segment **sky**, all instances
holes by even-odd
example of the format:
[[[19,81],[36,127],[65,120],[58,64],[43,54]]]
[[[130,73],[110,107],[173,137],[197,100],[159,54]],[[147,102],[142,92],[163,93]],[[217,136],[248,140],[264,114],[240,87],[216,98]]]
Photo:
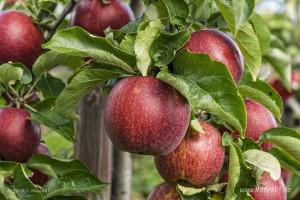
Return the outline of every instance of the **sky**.
[[[281,9],[282,9],[282,2],[283,4],[284,0],[263,0],[265,1],[261,1],[257,6],[258,11],[266,11],[268,10],[275,11],[273,10],[278,11]]]

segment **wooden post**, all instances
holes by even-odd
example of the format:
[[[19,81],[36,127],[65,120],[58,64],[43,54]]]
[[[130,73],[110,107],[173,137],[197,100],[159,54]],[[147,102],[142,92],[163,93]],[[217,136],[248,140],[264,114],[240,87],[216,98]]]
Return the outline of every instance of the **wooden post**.
[[[112,172],[113,152],[112,145],[106,134],[103,117],[103,109],[105,105],[106,98],[102,91],[102,87],[99,87],[90,94],[85,97],[81,102],[78,108],[78,113],[82,119],[77,123],[77,141],[75,145],[75,157],[80,160],[90,168],[98,178],[105,182],[112,183]],[[111,200],[111,184],[98,197],[94,195],[90,194],[87,196],[88,200]]]
[[[112,196],[112,200],[130,200],[131,198],[131,188],[132,170],[132,166],[131,157],[130,153],[119,151],[119,150],[115,148],[114,151],[114,168],[113,179]]]
[[[144,11],[144,6],[142,0],[131,0],[130,6],[132,9],[135,15],[135,18],[137,18],[141,17]]]

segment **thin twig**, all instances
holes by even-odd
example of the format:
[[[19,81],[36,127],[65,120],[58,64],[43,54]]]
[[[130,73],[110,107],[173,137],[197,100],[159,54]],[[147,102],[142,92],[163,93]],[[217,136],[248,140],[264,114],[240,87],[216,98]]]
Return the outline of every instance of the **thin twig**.
[[[40,74],[42,75],[38,76],[30,87],[29,89],[24,96],[24,99],[26,99],[30,97],[31,97],[33,91],[35,87],[40,80],[44,74]]]
[[[50,40],[56,31],[59,26],[63,21],[68,14],[73,10],[76,4],[76,0],[70,0],[70,1],[65,8],[54,25],[50,28],[48,35],[46,39],[46,41]]]

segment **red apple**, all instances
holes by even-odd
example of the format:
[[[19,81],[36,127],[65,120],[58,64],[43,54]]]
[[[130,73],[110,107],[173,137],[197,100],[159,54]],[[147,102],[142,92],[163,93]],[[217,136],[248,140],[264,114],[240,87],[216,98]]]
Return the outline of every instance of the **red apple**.
[[[225,150],[221,144],[221,135],[217,129],[211,125],[205,122],[200,122],[203,129],[205,133],[199,133],[192,131],[188,133],[180,145],[172,152],[166,155],[155,156],[155,163],[158,170],[161,176],[168,182],[173,184],[178,183],[184,186],[200,188],[206,186],[212,182],[217,176],[220,172],[223,166],[225,154]]]
[[[42,53],[41,46],[43,40],[43,35],[33,23],[31,18],[24,14],[20,12],[16,11],[5,11],[0,13],[0,64],[5,63],[10,61],[15,62],[19,62],[25,65],[30,69],[36,58]]]
[[[116,146],[122,150],[134,153],[147,154],[152,155],[165,154],[175,149],[181,142],[186,132],[189,125],[190,113],[190,107],[187,101],[175,89],[163,82],[153,77],[143,77],[137,76],[123,79],[116,84],[109,95],[107,101],[107,105],[105,109],[105,124],[108,135]]]
[[[269,174],[265,173],[259,182],[260,185],[252,189],[250,193],[254,200],[286,200],[287,198],[287,193],[284,182],[283,181],[281,177],[279,180],[275,181],[271,178]]]
[[[284,169],[282,169],[281,172],[281,176],[285,184],[287,183],[292,175],[291,172],[288,171]]]
[[[17,2],[17,0],[5,0],[5,4],[7,5],[11,5]]]
[[[167,183],[162,183],[152,191],[150,195],[148,196],[147,200],[181,200],[180,194],[177,191],[175,187],[176,186],[171,185]]]
[[[112,0],[107,4],[102,3],[102,0],[81,0],[77,6],[74,14],[72,20],[72,26],[79,26],[83,28],[89,32],[96,35],[104,36],[104,30],[109,27],[114,29],[118,29],[122,27],[135,18],[134,17],[133,13],[129,6],[119,0]]]
[[[21,109],[13,108],[2,108],[0,111],[0,154],[5,160],[14,161],[19,161],[17,162],[25,161],[33,155],[37,148],[40,142],[41,135],[39,126],[28,119],[30,117],[30,113],[25,110]]]
[[[193,33],[189,41],[186,45],[186,48],[190,51],[194,53],[205,54],[209,55],[213,60],[220,62],[226,65],[228,69],[231,73],[235,81],[238,83],[241,81],[243,75],[244,67],[244,59],[242,54],[238,46],[234,40],[229,36],[222,32],[218,30],[212,29],[204,29]]]
[[[245,103],[247,114],[247,125],[245,135],[246,137],[255,141],[258,141],[260,137],[263,133],[269,129],[277,127],[276,119],[274,117],[271,112],[262,105],[252,100],[246,100]],[[267,150],[271,149],[272,145],[268,143],[264,143],[261,147],[265,150]]]
[[[33,176],[29,179],[35,184],[41,186],[45,185],[49,180],[49,176],[43,173],[38,170],[34,169],[31,169],[33,173]],[[35,153],[35,155],[44,155],[49,156],[51,155],[49,150],[45,144],[41,143],[40,144],[37,149]]]
[[[300,71],[296,71],[296,70],[292,72],[292,91],[288,91],[283,85],[281,81],[277,79],[271,81],[271,84],[275,90],[279,93],[281,97],[285,100],[292,96],[295,92],[295,90],[299,89],[300,81]]]

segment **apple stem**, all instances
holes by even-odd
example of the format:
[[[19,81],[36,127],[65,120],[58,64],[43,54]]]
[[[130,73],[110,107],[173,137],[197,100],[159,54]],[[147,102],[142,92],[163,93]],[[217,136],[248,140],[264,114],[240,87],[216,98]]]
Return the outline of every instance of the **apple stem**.
[[[37,112],[38,111],[29,105],[28,104],[24,104],[24,108],[25,107],[29,110],[33,112]]]
[[[17,98],[19,98],[19,94],[9,83],[8,86],[10,90],[11,90],[14,95],[16,95]]]
[[[34,89],[34,88],[41,78],[42,78],[43,74],[41,75],[37,78],[36,79],[27,92],[24,96],[24,100],[25,100],[31,97],[32,93]]]
[[[70,0],[70,2],[68,3],[56,22],[52,27],[50,27],[47,38],[46,37],[46,41],[50,40],[56,31],[59,26],[63,21],[68,14],[73,10],[77,2],[74,0]]]

